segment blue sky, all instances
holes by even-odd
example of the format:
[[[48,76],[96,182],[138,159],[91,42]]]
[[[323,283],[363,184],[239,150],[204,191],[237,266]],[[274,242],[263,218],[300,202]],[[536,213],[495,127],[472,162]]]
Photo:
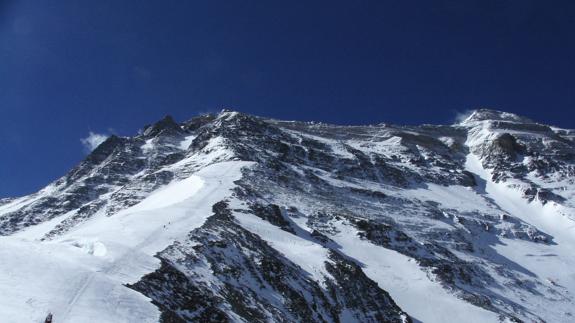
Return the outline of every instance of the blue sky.
[[[213,111],[226,107],[257,115],[348,124],[387,122],[400,124],[451,123],[458,112],[479,107],[488,107],[519,113],[540,121],[575,129],[575,3],[571,1],[495,1],[491,0],[413,1],[174,1],[61,0],[55,1],[0,1],[0,185],[0,197],[21,195],[35,191],[76,165],[86,154],[81,140],[90,133],[132,135],[142,126],[169,114],[182,121],[200,112]]]

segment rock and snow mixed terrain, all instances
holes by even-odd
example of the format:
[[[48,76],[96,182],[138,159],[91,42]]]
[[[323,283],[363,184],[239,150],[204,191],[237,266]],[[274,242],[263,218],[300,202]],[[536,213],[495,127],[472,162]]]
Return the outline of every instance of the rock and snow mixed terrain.
[[[547,126],[517,115],[489,110],[477,110],[461,123],[450,125],[397,126],[385,124],[366,126],[342,126],[317,123],[271,120],[228,111],[213,115],[203,115],[179,124],[168,116],[131,137],[110,137],[69,173],[38,192],[25,197],[0,199],[0,322],[42,322],[48,313],[53,313],[54,322],[544,322],[575,322],[575,131]]]

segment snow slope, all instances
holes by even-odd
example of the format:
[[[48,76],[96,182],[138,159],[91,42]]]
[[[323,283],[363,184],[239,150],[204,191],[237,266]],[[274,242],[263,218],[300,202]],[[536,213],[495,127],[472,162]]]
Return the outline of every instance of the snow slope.
[[[241,169],[251,163],[238,161],[213,164],[185,179],[168,185],[154,192],[140,203],[109,217],[100,214],[56,239],[51,241],[40,241],[41,237],[48,231],[33,227],[14,236],[0,237],[0,272],[4,273],[0,278],[0,311],[7,322],[40,322],[50,311],[57,322],[157,322],[159,315],[158,309],[144,296],[122,285],[137,281],[141,276],[156,269],[160,262],[153,256],[176,240],[184,238],[192,229],[200,226],[211,213],[212,205],[230,195],[233,182],[241,177]]]
[[[360,238],[357,230],[341,221],[336,223],[337,234],[329,237],[338,245],[340,252],[354,259],[363,265],[365,274],[391,295],[398,305],[414,319],[422,322],[441,323],[451,321],[458,322],[463,321],[475,323],[486,322],[500,322],[497,314],[474,306],[456,297],[447,291],[437,282],[431,280],[425,271],[419,266],[415,260],[399,253],[373,244]],[[328,261],[327,249],[312,241],[297,237],[274,226],[256,217],[237,213],[235,215],[243,227],[258,235],[272,246],[312,275],[314,279],[321,282],[328,274],[325,269],[325,262]],[[292,219],[301,229],[309,230],[305,224],[305,219]]]
[[[478,157],[473,154],[469,154],[466,161],[466,168],[478,176],[485,184],[484,188],[486,197],[490,199],[504,211],[512,215],[554,237],[555,244],[544,244],[528,243],[511,239],[503,239],[504,244],[500,244],[495,247],[497,252],[515,263],[519,263],[538,278],[544,281],[550,286],[561,291],[555,292],[548,298],[538,297],[523,298],[519,300],[549,322],[568,322],[573,320],[573,291],[575,291],[575,253],[575,215],[573,211],[553,202],[544,204],[537,200],[529,202],[521,196],[521,192],[517,189],[521,183],[511,181],[495,183],[491,179],[491,172],[483,167]],[[548,311],[551,307],[554,311]]]
[[[275,249],[279,251],[293,262],[301,267],[317,281],[321,283],[329,273],[326,272],[325,263],[328,259],[327,250],[320,245],[311,241],[279,229],[275,226],[267,222],[256,217],[238,213],[234,215],[244,228],[259,236],[268,243]]]
[[[340,245],[343,252],[359,261],[365,265],[364,272],[372,279],[377,282],[380,287],[389,292],[398,305],[407,312],[415,319],[424,322],[435,323],[450,322],[498,322],[498,315],[494,313],[474,306],[455,297],[442,288],[440,284],[431,280],[418,264],[412,259],[396,252],[373,244],[359,238],[356,230],[339,222],[339,233],[331,238]]]

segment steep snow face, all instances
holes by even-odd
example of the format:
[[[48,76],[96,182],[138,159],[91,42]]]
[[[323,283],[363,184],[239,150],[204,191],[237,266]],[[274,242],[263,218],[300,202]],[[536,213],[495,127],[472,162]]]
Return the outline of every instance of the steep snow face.
[[[569,322],[573,320],[575,281],[573,274],[575,170],[574,131],[546,126],[510,113],[479,109],[458,125],[446,126],[339,126],[316,123],[264,119],[230,111],[197,117],[180,124],[167,117],[145,128],[135,137],[111,137],[65,176],[33,195],[0,201],[0,310],[12,322],[40,321],[51,311],[56,322],[178,322],[182,321],[281,322],[425,322],[468,321],[473,322],[528,321]]]
[[[298,265],[313,277],[315,281],[323,283],[325,276],[330,276],[325,267],[325,262],[329,260],[328,249],[315,242],[282,230],[266,221],[256,217],[240,213],[235,215],[239,222],[244,228],[257,235],[267,242],[275,249],[279,251],[294,263]]]
[[[529,201],[523,197],[520,189],[523,185],[519,181],[493,182],[491,171],[483,168],[481,162],[477,156],[470,154],[467,159],[466,166],[468,170],[476,174],[484,184],[484,194],[498,206],[504,214],[516,217],[548,234],[553,237],[554,244],[545,244],[527,243],[504,238],[502,243],[495,247],[497,252],[511,261],[521,265],[528,273],[548,287],[540,297],[519,298],[519,295],[508,295],[521,302],[527,308],[549,322],[567,322],[573,319],[575,279],[572,269],[575,264],[575,213],[573,209],[565,207],[554,202],[544,204],[538,200]]]
[[[51,311],[57,322],[158,322],[160,312],[146,297],[122,285],[135,282],[143,275],[159,267],[159,260],[153,256],[174,242],[186,237],[188,232],[201,225],[211,213],[211,205],[230,196],[234,181],[240,178],[242,167],[249,167],[250,163],[238,161],[217,163],[204,168],[190,177],[172,183],[159,189],[139,203],[112,216],[101,213],[84,223],[50,241],[39,240],[48,232],[31,228],[15,235],[0,238],[0,270],[3,274],[0,280],[3,292],[0,296],[0,311],[8,322],[31,322],[40,321]]]
[[[463,122],[469,133],[466,144],[471,150],[466,159],[465,168],[477,177],[478,185],[477,191],[499,209],[503,219],[516,218],[547,235],[550,243],[531,243],[521,240],[503,238],[494,247],[497,253],[519,267],[524,274],[522,281],[523,285],[531,284],[532,293],[538,293],[538,297],[528,297],[513,289],[507,289],[504,294],[544,320],[552,322],[567,322],[573,320],[575,277],[571,274],[575,259],[572,251],[575,246],[575,211],[572,197],[575,189],[575,172],[574,145],[568,131],[558,129],[535,123],[528,119],[499,112],[497,119],[481,118],[482,113],[477,113]]]
[[[438,282],[431,280],[413,258],[408,257],[392,250],[375,245],[359,237],[357,229],[340,222],[335,225],[338,232],[332,239],[341,246],[343,252],[364,264],[366,274],[375,281],[384,289],[388,291],[398,304],[415,319],[423,322],[438,323],[451,321],[458,322],[462,321],[469,322],[498,322],[498,314],[476,307],[457,298],[442,288]]]

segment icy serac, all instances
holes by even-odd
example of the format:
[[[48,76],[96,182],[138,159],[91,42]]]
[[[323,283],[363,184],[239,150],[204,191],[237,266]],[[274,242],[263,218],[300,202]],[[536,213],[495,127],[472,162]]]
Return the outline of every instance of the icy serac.
[[[396,126],[392,125],[348,126],[267,119],[225,110],[218,114],[202,115],[180,124],[168,116],[131,137],[110,137],[66,175],[36,193],[24,197],[0,199],[0,322],[36,322],[52,312],[55,322],[492,322],[574,322],[575,310],[575,131],[540,124],[515,114],[491,110],[476,110],[463,122],[452,125]]]

